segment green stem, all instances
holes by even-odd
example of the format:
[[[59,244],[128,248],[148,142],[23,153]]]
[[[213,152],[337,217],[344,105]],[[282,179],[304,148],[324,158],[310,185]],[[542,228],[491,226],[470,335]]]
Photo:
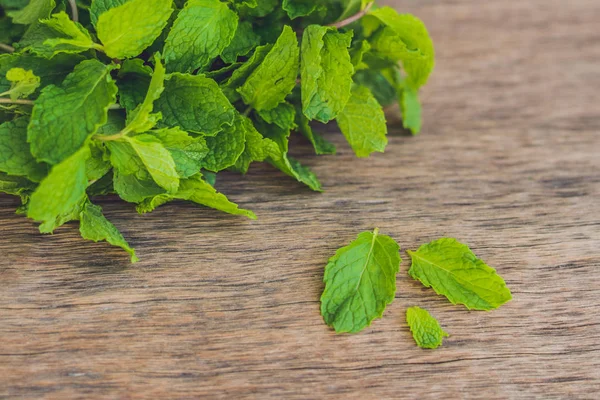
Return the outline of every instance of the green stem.
[[[120,139],[124,137],[124,133],[122,130],[121,132],[111,135],[94,135],[93,138],[97,140],[104,141],[115,141]]]

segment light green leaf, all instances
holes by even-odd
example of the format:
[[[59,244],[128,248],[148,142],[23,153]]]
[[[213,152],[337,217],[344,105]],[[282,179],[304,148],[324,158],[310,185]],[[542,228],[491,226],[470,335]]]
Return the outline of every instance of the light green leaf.
[[[227,4],[217,0],[189,0],[184,8],[179,14],[166,40],[164,54],[168,72],[191,72],[199,68],[204,69],[211,61],[222,53],[231,42],[235,34],[238,23],[238,15],[228,8]]]
[[[426,83],[434,67],[435,61],[435,53],[433,43],[425,26],[421,20],[409,14],[398,14],[392,7],[383,7],[370,12],[370,16],[377,19],[387,27],[382,30],[378,31],[370,41],[373,51],[394,61],[401,61],[412,87],[418,89]]]
[[[405,129],[409,129],[413,135],[417,134],[420,132],[422,125],[422,118],[421,105],[419,99],[418,91],[406,85],[400,90],[400,104],[402,113],[403,125]]]
[[[328,141],[324,138],[318,133],[313,131],[310,125],[309,121],[303,114],[299,113],[297,120],[298,120],[298,129],[311,143],[317,155],[321,155],[336,154],[336,148],[334,144]]]
[[[282,7],[287,13],[290,19],[295,19],[299,17],[307,16],[313,13],[319,6],[314,0],[283,0]]]
[[[125,129],[125,134],[131,132],[140,133],[145,132],[153,128],[162,116],[160,113],[156,114],[152,114],[154,103],[160,96],[164,90],[165,70],[160,60],[160,56],[155,56],[155,68],[149,86],[147,93],[143,102],[140,106],[134,109],[128,116],[133,116],[131,120],[129,120]]]
[[[107,11],[111,9],[123,5],[130,0],[92,0],[90,10],[90,19],[93,25],[96,27],[99,16]]]
[[[387,127],[384,113],[381,107],[368,88],[361,86],[355,86],[352,91],[352,95],[344,110],[337,116],[337,122],[339,127],[354,151],[357,157],[367,157],[373,152],[384,152],[387,142]]]
[[[371,46],[367,40],[362,40],[359,45],[352,48],[350,52],[352,65],[354,66],[355,71],[369,68],[367,64],[363,60],[364,55],[371,49]]]
[[[106,153],[106,148],[100,143],[92,141],[90,144],[90,157],[86,161],[86,174],[87,178],[90,182],[99,180],[109,172],[112,166],[109,161],[108,157]]]
[[[128,114],[132,114],[136,107],[142,104],[146,98],[152,77],[153,71],[150,67],[146,65],[142,59],[137,58],[124,60],[118,73],[117,85],[119,89],[119,103],[126,110]]]
[[[56,229],[67,223],[72,221],[79,220],[79,216],[82,209],[84,205],[87,200],[87,196],[83,196],[78,202],[71,207],[71,209],[62,214],[58,215],[53,219],[42,222],[39,226],[39,232],[43,234],[49,234],[53,233]]]
[[[119,59],[135,57],[152,44],[166,26],[172,11],[172,0],[130,0],[124,4],[110,9],[99,16],[96,26],[98,38],[103,44],[104,50],[109,57]]]
[[[238,57],[247,55],[253,49],[260,44],[260,38],[253,30],[252,24],[249,21],[239,22],[235,34],[229,45],[225,48],[221,54],[221,57],[224,62],[229,64],[235,62]]]
[[[248,172],[249,167],[252,162],[263,162],[271,154],[277,153],[279,149],[276,143],[269,139],[262,136],[255,128],[251,120],[246,117],[241,117],[244,119],[245,129],[245,145],[244,150],[236,162],[234,168],[238,171],[244,174]]]
[[[137,207],[138,213],[145,213],[150,212],[161,205],[175,199],[186,200],[231,214],[245,216],[251,219],[256,219],[256,215],[251,211],[238,208],[236,204],[229,201],[226,196],[216,191],[210,184],[203,180],[201,174],[197,174],[192,177],[181,181],[180,190],[175,194],[165,194],[146,199]]]
[[[274,11],[273,10],[278,6],[279,0],[233,0],[243,5],[240,8],[240,14],[255,17],[263,17]]]
[[[47,174],[48,170],[46,165],[38,163],[33,157],[30,152],[29,144],[27,142],[27,133],[28,117],[20,117],[4,123],[0,125],[0,171],[4,172],[11,175],[24,176],[28,177],[32,181],[38,182]]]
[[[258,46],[250,58],[232,73],[231,77],[224,82],[221,86],[224,93],[231,103],[233,103],[240,99],[240,96],[237,89],[242,86],[247,79],[264,60],[266,56],[271,50],[273,46],[269,44],[262,46]]]
[[[11,68],[6,74],[6,79],[12,83],[9,91],[5,93],[10,95],[10,99],[14,101],[21,98],[25,98],[34,93],[40,84],[40,78],[34,74],[31,70],[27,71],[22,68]]]
[[[381,317],[387,305],[394,300],[396,289],[396,275],[399,270],[400,259],[399,252],[399,245],[388,236],[380,235],[377,228],[372,232],[363,232],[352,242],[348,246],[340,248],[327,264],[324,275],[325,289],[321,297],[321,313],[326,324],[334,328],[337,333],[356,333],[369,326],[374,319]]]
[[[398,93],[395,85],[386,78],[382,70],[365,69],[357,72],[354,76],[354,82],[359,85],[367,87],[375,97],[380,104],[384,107],[388,106],[398,101]]]
[[[345,7],[343,12],[338,19],[338,22],[358,13],[359,11],[363,10],[370,1],[371,0],[349,0],[345,2]]]
[[[438,347],[442,344],[443,338],[450,336],[441,327],[438,321],[426,310],[416,306],[407,309],[406,314],[406,319],[415,341],[419,347],[429,349],[434,349]]]
[[[209,150],[208,153],[202,161],[202,167],[213,172],[218,172],[234,165],[244,150],[245,146],[245,142],[246,132],[250,129],[248,124],[252,123],[248,119],[238,114],[235,119],[232,127],[225,127],[224,130],[213,137],[206,137],[206,144]]]
[[[264,60],[250,75],[244,84],[238,90],[242,97],[245,103],[251,106],[258,111],[269,110],[275,107],[284,100],[296,85],[296,79],[298,74],[299,60],[299,52],[298,41],[295,33],[289,26],[285,26],[279,38]]]
[[[494,309],[512,299],[510,291],[506,286],[505,281],[497,274],[495,270],[476,257],[470,249],[465,245],[452,238],[442,238],[421,246],[416,252],[408,251],[412,261],[409,273],[414,279],[418,280],[427,287],[432,287],[438,294],[446,296],[453,304],[464,304],[468,309],[483,310],[489,310]]]
[[[129,245],[115,226],[103,215],[101,207],[92,204],[87,202],[80,214],[80,231],[81,235],[84,239],[96,242],[104,240],[114,246],[120,247],[130,254],[132,263],[139,261],[134,250]]]
[[[85,168],[87,159],[90,155],[90,151],[88,146],[84,146],[59,164],[53,167],[49,174],[40,184],[31,197],[28,208],[28,217],[45,223],[52,223],[59,217],[66,214],[69,214],[76,205],[81,202],[84,197],[88,181],[87,181]]]
[[[8,16],[12,17],[14,23],[27,25],[36,22],[40,19],[49,17],[52,11],[56,6],[55,0],[30,0],[28,5],[20,10],[8,12]]]
[[[274,124],[285,130],[292,130],[296,128],[295,117],[296,119],[296,111],[293,105],[286,102],[282,102],[276,107],[270,110],[259,111],[258,113],[263,120],[270,124]]]
[[[77,65],[72,73],[68,75],[60,87],[52,85],[45,87],[42,91],[33,108],[31,119],[28,129],[28,141],[31,145],[31,152],[37,160],[54,164],[58,163],[81,148],[85,141],[107,122],[107,114],[109,106],[115,103],[117,88],[110,76],[110,71],[114,69],[114,65],[106,65],[96,60],[86,60]]]
[[[144,199],[165,193],[165,190],[159,186],[149,177],[142,179],[138,178],[135,174],[128,175],[124,174],[117,169],[115,169],[113,183],[115,192],[125,201],[133,203],[138,203],[144,200]]]
[[[353,36],[351,31],[344,34],[338,33],[335,29],[316,25],[310,25],[304,30],[302,45],[302,55],[301,78],[303,113],[310,119],[316,119],[325,123],[335,118],[341,110],[343,110],[351,95],[353,68],[348,50]]]
[[[201,136],[197,137],[192,137],[186,132],[177,127],[173,128],[168,128],[147,132],[160,140],[163,145],[171,154],[173,158],[177,172],[180,178],[187,178],[199,172],[202,166],[203,160],[209,151],[205,138]]]
[[[169,127],[178,126],[186,131],[194,133],[201,133],[208,136],[212,136],[224,129],[224,125],[233,125],[235,109],[224,95],[214,80],[201,76],[195,76],[187,74],[173,73],[166,78],[165,89],[160,98],[156,101],[154,110],[161,113],[163,118],[159,125]]]

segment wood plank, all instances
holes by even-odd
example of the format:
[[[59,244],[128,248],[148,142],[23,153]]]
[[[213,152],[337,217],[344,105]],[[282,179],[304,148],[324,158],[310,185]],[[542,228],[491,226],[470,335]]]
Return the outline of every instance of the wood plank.
[[[426,122],[422,136],[408,137],[395,124],[387,153],[358,161],[332,125],[327,136],[341,149],[336,157],[314,157],[303,140],[296,141],[294,152],[315,170],[325,185],[325,194],[314,194],[264,165],[255,168],[245,177],[228,173],[219,178],[218,188],[260,216],[256,223],[182,203],[161,207],[155,213],[139,217],[131,206],[110,198],[101,202],[110,218],[138,250],[142,262],[131,266],[122,251],[80,240],[75,226],[69,226],[49,236],[38,235],[35,225],[14,214],[15,200],[0,196],[0,397],[13,398],[342,398],[594,398],[600,390],[600,112],[600,3],[595,0],[556,1],[388,0],[400,10],[416,14],[426,21],[437,44],[437,69],[423,95]],[[408,259],[404,254],[396,299],[380,320],[360,334],[335,336],[323,323],[318,311],[323,267],[334,251],[362,231],[377,226],[409,249],[441,236],[454,236],[471,245],[476,254],[498,269],[512,290],[515,300],[493,312],[470,312],[449,303],[407,277]],[[414,304],[429,309],[451,335],[438,351],[419,350],[413,343],[404,318],[405,308]]]

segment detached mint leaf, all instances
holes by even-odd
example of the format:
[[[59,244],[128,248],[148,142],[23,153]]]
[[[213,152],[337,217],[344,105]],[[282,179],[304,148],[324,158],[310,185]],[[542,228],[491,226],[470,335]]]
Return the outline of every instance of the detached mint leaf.
[[[224,125],[232,126],[235,115],[235,109],[224,95],[214,80],[196,75],[173,73],[166,78],[164,91],[160,97],[155,103],[154,111],[162,114],[161,126],[172,127],[178,126],[187,132],[200,133],[208,136],[212,136],[224,129]]]
[[[443,338],[449,336],[441,327],[438,321],[426,310],[416,306],[407,309],[406,314],[406,319],[415,341],[419,347],[427,349],[434,349],[438,347],[442,344]]]
[[[99,40],[103,43],[104,50],[109,57],[119,59],[135,57],[152,44],[166,26],[173,11],[172,6],[172,0],[130,0],[124,4],[110,9],[99,15],[96,27]]]
[[[80,231],[81,235],[84,239],[96,242],[104,240],[114,246],[120,247],[130,254],[132,263],[139,261],[134,250],[129,245],[115,226],[103,215],[101,207],[92,204],[87,202],[80,214]]]
[[[387,127],[384,113],[380,105],[372,94],[369,89],[363,86],[357,86],[353,88],[351,97],[343,111],[338,114],[337,121],[339,127],[354,151],[357,157],[367,157],[374,152],[384,152],[387,142]]]
[[[511,300],[512,296],[503,279],[497,274],[495,270],[476,257],[470,249],[465,245],[452,238],[442,238],[421,246],[416,252],[407,251],[413,261],[409,271],[410,276],[419,281],[427,287],[432,287],[437,294],[444,295],[454,304],[464,304],[468,309],[483,310],[489,310],[494,309]]]
[[[89,147],[85,146],[78,151],[57,165],[53,167],[49,174],[40,184],[31,197],[28,207],[28,217],[45,223],[53,223],[58,218],[63,215],[68,214],[83,200],[88,181],[87,180],[85,168],[87,159],[90,155]]]
[[[42,91],[33,108],[31,119],[28,129],[28,141],[31,145],[31,152],[37,160],[54,164],[58,163],[79,149],[87,139],[97,131],[99,127],[106,123],[109,106],[115,103],[117,87],[110,77],[110,72],[115,66],[104,64],[96,60],[86,60],[77,65],[72,73],[68,75],[60,87],[52,85],[45,87]]]
[[[0,125],[0,171],[13,175],[28,177],[32,181],[38,182],[47,174],[48,170],[46,165],[38,163],[33,157],[30,152],[29,144],[27,142],[27,133],[28,117],[20,117],[4,123]]]
[[[34,74],[31,70],[27,71],[22,68],[11,68],[6,74],[6,79],[11,82],[11,89],[5,94],[9,94],[12,101],[22,98],[25,98],[34,93],[40,84],[40,78]]]
[[[301,79],[303,112],[310,119],[316,119],[325,123],[335,118],[346,105],[351,95],[353,68],[348,50],[350,46],[353,34],[349,32],[344,34],[338,33],[335,29],[316,25],[310,25],[304,30],[302,45],[302,56]]]
[[[266,56],[264,60],[250,75],[244,84],[238,90],[242,97],[245,103],[260,111],[273,109],[287,97],[295,86],[299,67],[299,53],[298,40],[295,33],[289,26],[285,26],[282,33],[273,47]]]
[[[12,17],[14,23],[27,25],[36,22],[40,19],[49,17],[52,11],[56,6],[55,0],[30,0],[28,5],[21,10],[8,12],[8,16]]]
[[[378,20],[386,27],[382,30],[378,31],[371,40],[372,50],[382,56],[394,61],[401,61],[411,86],[417,89],[425,84],[434,68],[435,60],[435,53],[433,43],[425,26],[421,20],[409,14],[398,14],[392,7],[383,7],[370,12],[369,16]]]
[[[207,182],[202,179],[202,175],[200,173],[188,179],[182,180],[179,191],[175,194],[165,194],[146,199],[137,207],[138,213],[145,213],[153,211],[157,207],[175,199],[186,200],[231,214],[245,216],[251,219],[256,219],[255,214],[251,211],[238,208],[236,204],[229,201],[226,196],[218,192]]]
[[[337,333],[356,333],[369,326],[374,319],[381,317],[387,305],[394,300],[396,289],[396,275],[399,270],[400,259],[399,252],[399,245],[388,236],[380,235],[377,228],[372,232],[363,232],[352,242],[348,246],[340,248],[327,264],[324,275],[325,289],[321,297],[321,313],[326,324],[334,328]]]
[[[217,0],[189,0],[182,11],[180,11],[166,40],[164,54],[166,64],[168,72],[190,72],[199,68],[203,69],[215,58],[220,55],[231,42],[238,26],[238,15],[228,8],[227,4]]]

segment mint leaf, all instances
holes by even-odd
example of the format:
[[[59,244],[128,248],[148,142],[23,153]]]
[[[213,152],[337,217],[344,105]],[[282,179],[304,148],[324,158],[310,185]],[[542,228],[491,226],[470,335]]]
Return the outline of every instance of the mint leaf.
[[[276,107],[279,103],[283,102],[286,96],[291,93],[292,89],[296,86],[296,79],[298,74],[299,60],[299,50],[297,36],[289,26],[285,26],[282,33],[273,47],[266,56],[264,60],[250,75],[244,84],[238,90],[242,97],[245,103],[251,106],[258,111],[269,110]]]
[[[10,90],[2,94],[9,94],[10,98],[14,101],[20,98],[25,98],[34,93],[40,84],[40,78],[34,74],[31,70],[27,71],[22,68],[11,68],[6,74],[6,79],[11,82],[11,86]]]
[[[307,16],[313,13],[319,6],[314,0],[283,0],[282,7],[287,13],[290,19],[295,19],[299,17]]]
[[[304,30],[302,45],[302,56],[301,79],[303,112],[310,119],[316,119],[325,123],[335,118],[347,103],[351,95],[353,68],[348,50],[353,36],[352,31],[344,34],[338,33],[335,29],[316,25],[310,25]]]
[[[113,184],[115,192],[125,201],[133,203],[137,203],[141,202],[145,199],[154,196],[165,193],[165,190],[156,184],[149,176],[142,178],[139,177],[135,174],[123,174],[117,167],[114,172]]]
[[[251,211],[238,208],[236,204],[229,201],[226,196],[218,192],[208,183],[202,179],[202,175],[199,173],[188,179],[182,181],[178,192],[174,194],[162,194],[145,200],[137,207],[138,213],[147,213],[152,211],[159,206],[176,199],[189,201],[225,212],[230,214],[246,216],[251,219],[256,219],[255,214]]]
[[[384,152],[387,142],[387,128],[384,113],[380,105],[368,88],[361,86],[357,86],[353,88],[351,97],[346,106],[339,114],[337,118],[337,122],[339,127],[357,156],[358,157],[367,157],[374,152]]]
[[[4,123],[0,125],[0,171],[4,172],[11,175],[24,176],[33,181],[38,182],[47,174],[48,170],[46,165],[38,163],[31,155],[27,141],[27,133],[28,117],[21,117]]]
[[[298,121],[298,129],[312,144],[316,154],[319,155],[336,154],[336,148],[334,144],[328,141],[316,132],[314,132],[310,125],[309,120],[303,115],[300,112],[297,119]]]
[[[117,87],[110,77],[110,72],[115,67],[111,65],[105,65],[96,60],[86,60],[77,65],[72,73],[68,75],[60,87],[52,85],[45,87],[42,91],[33,108],[31,119],[28,129],[28,141],[31,145],[31,152],[37,160],[54,164],[58,163],[79,149],[87,139],[97,131],[99,127],[105,124],[107,120],[108,107],[115,102],[116,98]]]
[[[153,73],[153,69],[146,65],[143,60],[137,58],[124,60],[117,74],[117,82],[119,98],[119,103],[128,113],[132,113],[134,109],[143,103],[147,95]]]
[[[178,16],[166,40],[164,54],[168,72],[190,72],[199,68],[203,69],[215,58],[221,54],[232,41],[238,24],[238,16],[228,8],[226,3],[216,0],[188,0],[183,10],[179,12]]]
[[[188,178],[199,172],[203,164],[203,160],[209,152],[206,139],[202,136],[196,137],[192,137],[186,132],[178,128],[167,128],[148,132],[148,133],[160,140],[163,145],[170,153],[175,163],[176,171],[180,178]]]
[[[243,85],[246,80],[264,60],[266,56],[271,50],[273,46],[271,45],[266,45],[264,46],[258,46],[250,58],[237,69],[232,74],[221,86],[225,95],[232,103],[240,99],[240,96],[237,90],[239,88]]]
[[[209,150],[202,162],[203,168],[213,172],[218,172],[234,165],[244,150],[246,133],[250,128],[247,126],[252,122],[240,115],[236,115],[233,125],[224,129],[224,130],[213,137],[206,137],[206,144]]]
[[[296,111],[293,105],[284,101],[274,108],[269,110],[259,111],[258,113],[262,119],[266,122],[270,124],[274,124],[282,129],[287,130],[291,130],[296,128],[295,120],[296,116]]]
[[[172,6],[172,0],[130,0],[99,15],[96,27],[99,40],[103,43],[104,50],[109,57],[119,59],[135,57],[152,44],[166,26],[173,11]]]
[[[17,11],[12,11],[7,14],[12,18],[13,22],[19,24],[32,24],[42,18],[47,18],[56,6],[55,0],[30,0],[28,5],[22,9]]]
[[[104,240],[114,246],[120,247],[130,254],[132,263],[138,262],[138,259],[133,248],[131,248],[116,227],[103,215],[101,207],[92,204],[87,202],[84,206],[80,214],[80,231],[81,235],[84,239],[96,242]]]
[[[22,177],[16,176],[12,176],[8,175],[3,172],[0,172],[0,193],[24,197],[28,197],[29,194],[35,189],[36,185],[32,182]]]
[[[243,174],[247,173],[250,165],[253,162],[266,160],[269,155],[277,153],[279,149],[276,143],[269,139],[262,136],[256,129],[251,121],[246,117],[242,117],[244,121],[245,131],[245,143],[244,150],[235,163],[235,169]]]
[[[155,68],[149,86],[147,93],[143,102],[140,106],[135,109],[128,115],[132,118],[127,124],[124,134],[131,132],[140,133],[145,132],[153,128],[162,116],[160,113],[156,114],[151,114],[155,102],[164,90],[165,69],[161,63],[160,59],[157,55],[155,58]]]
[[[370,12],[370,16],[376,18],[385,25],[383,30],[378,31],[370,41],[372,50],[380,55],[393,61],[401,61],[410,83],[416,90],[425,84],[434,68],[435,60],[435,53],[432,41],[426,28],[421,20],[409,14],[399,14],[393,9],[389,7],[383,7]]]
[[[49,174],[40,184],[32,195],[28,207],[28,217],[45,223],[52,223],[61,216],[70,213],[74,207],[83,200],[88,181],[87,181],[85,168],[87,159],[90,155],[89,147],[85,146],[78,151],[67,158],[59,164],[53,167]]]
[[[409,85],[405,85],[400,92],[400,105],[402,113],[403,125],[405,129],[409,129],[412,133],[414,135],[420,132],[422,125],[422,115],[421,104],[420,104],[418,91],[410,87]]]
[[[260,38],[253,30],[252,24],[247,21],[239,23],[230,44],[225,48],[221,54],[221,57],[224,62],[229,64],[235,62],[238,58],[238,57],[247,55],[253,49],[260,44]]]
[[[347,246],[338,249],[334,256],[330,258],[325,270],[324,279],[325,289],[321,297],[321,313],[326,324],[334,328],[337,333],[356,333],[369,326],[374,319],[381,317],[387,305],[394,300],[396,289],[396,275],[399,270],[400,259],[399,252],[399,245],[388,236],[380,235],[377,228],[372,232],[363,232],[352,242]]]
[[[84,52],[90,49],[100,47],[92,39],[90,33],[80,24],[72,21],[64,11],[51,16],[51,18],[41,20],[27,30],[20,42],[18,47],[24,49],[29,50],[39,55],[47,58],[51,58],[60,53],[67,53],[71,54]]]
[[[92,0],[89,12],[90,12],[90,19],[93,25],[96,27],[99,16],[104,13],[111,9],[123,5],[130,0]]]
[[[419,347],[429,349],[434,349],[438,347],[442,344],[443,338],[449,336],[441,327],[438,321],[426,310],[416,306],[414,306],[407,309],[406,314],[406,319],[415,341]]]
[[[194,133],[201,133],[208,136],[212,136],[224,129],[224,125],[232,125],[235,117],[235,108],[232,106],[214,80],[200,76],[195,76],[187,74],[173,73],[166,78],[165,89],[161,96],[155,103],[154,111],[162,114],[161,126],[171,127],[178,126],[186,131]]]
[[[476,257],[470,249],[465,245],[452,238],[442,238],[421,246],[416,252],[407,251],[413,261],[409,271],[410,276],[419,281],[427,287],[432,287],[437,294],[444,295],[454,304],[464,304],[468,309],[483,310],[489,310],[497,308],[512,298],[510,291],[506,286],[505,281],[497,274],[495,270]]]

